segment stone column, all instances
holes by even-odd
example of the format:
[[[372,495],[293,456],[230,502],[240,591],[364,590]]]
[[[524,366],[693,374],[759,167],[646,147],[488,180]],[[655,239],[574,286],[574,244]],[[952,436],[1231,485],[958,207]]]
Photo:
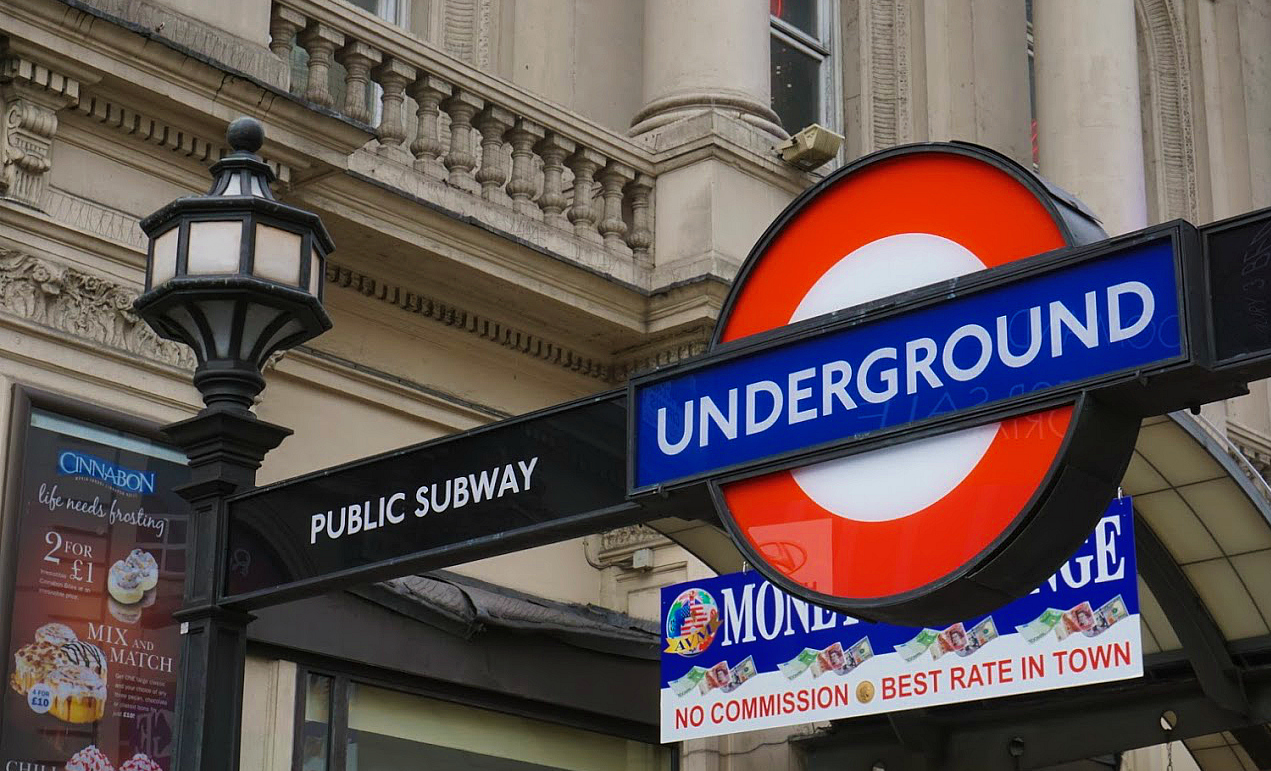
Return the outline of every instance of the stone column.
[[[644,7],[644,107],[633,117],[631,134],[640,134],[711,108],[735,113],[744,120],[778,137],[786,136],[770,106],[769,37],[769,0],[647,0]]]
[[[1024,3],[1019,0],[947,0],[923,5],[923,31],[925,38],[926,117],[929,140],[966,140],[991,147],[1026,165],[1031,165],[1031,148],[1026,37],[1027,24]]]
[[[1134,0],[1034,0],[1034,28],[1039,150],[1041,173],[1082,200],[1095,212],[1111,235],[1147,226],[1147,210]]]

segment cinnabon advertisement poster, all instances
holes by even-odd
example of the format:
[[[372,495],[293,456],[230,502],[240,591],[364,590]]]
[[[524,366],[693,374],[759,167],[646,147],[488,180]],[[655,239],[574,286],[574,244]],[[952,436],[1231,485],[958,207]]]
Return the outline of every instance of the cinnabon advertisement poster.
[[[169,771],[173,748],[180,636],[172,615],[182,600],[188,506],[172,490],[190,478],[180,453],[129,434],[33,408],[23,451],[14,461],[21,465],[17,530],[17,553],[10,635],[6,655],[0,718],[0,767],[61,771]]]

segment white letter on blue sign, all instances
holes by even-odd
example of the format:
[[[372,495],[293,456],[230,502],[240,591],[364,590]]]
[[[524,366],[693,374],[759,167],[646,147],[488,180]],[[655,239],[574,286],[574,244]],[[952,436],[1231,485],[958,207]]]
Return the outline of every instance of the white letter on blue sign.
[[[879,373],[885,388],[880,391],[876,391],[871,388],[868,382],[868,377],[871,367],[882,359],[889,359],[893,361],[897,360],[897,349],[893,347],[885,347],[874,350],[866,356],[859,367],[857,379],[857,389],[861,396],[868,402],[876,404],[884,402],[894,397],[898,393],[897,375],[895,367],[883,370]]]
[[[971,380],[983,373],[991,360],[993,345],[991,337],[986,329],[976,324],[968,324],[960,327],[951,334],[945,345],[943,353],[943,365],[947,374],[956,380],[964,382]],[[956,345],[963,340],[971,337],[980,344],[980,352],[974,364],[968,368],[959,367],[954,360],[953,355]]]
[[[659,449],[666,455],[675,455],[687,448],[692,436],[693,414],[693,401],[685,401],[684,407],[683,436],[674,444],[667,442],[666,408],[659,408],[657,412],[657,437]]]
[[[1117,342],[1134,336],[1145,329],[1150,322],[1154,312],[1154,296],[1149,287],[1139,281],[1131,281],[1112,286],[1108,290],[1108,308],[1110,333],[1109,338],[1111,342]],[[1127,328],[1122,327],[1122,319],[1120,299],[1124,294],[1136,294],[1143,304],[1143,312],[1137,321]]]
[[[1034,306],[1029,309],[1029,340],[1027,350],[1019,356],[1010,351],[1010,343],[1008,317],[999,315],[996,320],[997,342],[999,357],[1008,367],[1017,368],[1022,367],[1032,362],[1040,351],[1042,335],[1041,310],[1040,306]]]
[[[917,389],[917,378],[920,373],[930,388],[940,388],[942,383],[931,367],[937,356],[937,349],[935,341],[930,338],[921,338],[907,342],[906,347],[906,394],[914,394]],[[918,357],[920,349],[923,355]]]
[[[783,410],[783,397],[781,389],[774,381],[764,380],[746,385],[746,434],[751,435],[765,431],[776,423]],[[770,413],[762,419],[757,419],[758,408],[756,396],[761,392],[766,393],[773,399]]]
[[[727,439],[735,439],[737,434],[738,390],[734,388],[728,391],[728,410],[726,415],[721,412],[710,396],[703,396],[700,400],[699,429],[699,447],[705,447],[709,442],[708,431],[710,422],[714,422]]]
[[[1070,310],[1059,301],[1053,301],[1049,304],[1050,322],[1051,355],[1056,358],[1062,356],[1062,338],[1064,326],[1070,331],[1089,349],[1098,346],[1098,326],[1096,296],[1094,290],[1084,294],[1086,317],[1083,325]]]
[[[815,377],[816,373],[816,368],[809,368],[788,374],[788,380],[789,397],[788,402],[788,423],[794,424],[818,417],[816,407],[800,410],[800,403],[812,396],[812,389],[808,387],[800,388],[802,383]]]
[[[839,360],[826,363],[822,368],[822,416],[829,416],[833,408],[833,402],[836,398],[846,411],[857,407],[856,403],[847,392],[847,387],[850,383],[852,368],[846,361]]]

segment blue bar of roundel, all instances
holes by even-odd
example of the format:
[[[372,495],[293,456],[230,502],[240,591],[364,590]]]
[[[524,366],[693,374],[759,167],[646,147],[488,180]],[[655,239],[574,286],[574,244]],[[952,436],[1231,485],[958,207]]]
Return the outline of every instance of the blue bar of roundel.
[[[1182,354],[1180,312],[1173,244],[1168,238],[1131,247],[1124,251],[897,316],[784,345],[637,388],[634,405],[636,438],[635,487],[645,487],[868,434],[879,430],[1118,372],[1166,362]],[[657,409],[666,408],[666,441],[674,444],[685,432],[683,403],[707,396],[722,410],[729,402],[729,389],[738,389],[738,424],[744,427],[745,386],[763,380],[775,381],[787,395],[789,374],[839,360],[848,362],[853,369],[848,390],[857,406],[848,410],[837,404],[829,416],[791,423],[786,412],[768,429],[748,436],[742,427],[731,441],[711,423],[707,446],[700,445],[699,414],[694,410],[693,439],[682,451],[669,456],[658,448]],[[931,337],[939,349],[954,331],[966,324],[979,324],[995,337],[996,317],[1006,314],[1014,354],[1023,353],[1029,340],[1029,307],[1042,306],[1042,349],[1031,362],[1020,367],[1008,367],[995,352],[984,372],[965,382],[944,376],[940,388],[932,388],[918,375],[916,393],[908,394],[903,363],[906,342]],[[1155,311],[1148,327],[1128,339],[1110,342],[1106,289],[1129,280],[1147,285],[1155,299]],[[1051,356],[1048,306],[1058,300],[1081,321],[1085,320],[1085,294],[1096,291],[1100,344],[1089,349],[1069,330],[1063,329],[1061,357]],[[883,362],[871,370],[870,387],[880,389],[879,371],[891,366],[898,368],[899,394],[880,404],[866,403],[856,387],[858,367],[869,352],[888,346],[898,349],[899,362]],[[964,341],[955,347],[954,363],[965,368],[973,364],[979,346]],[[1132,296],[1126,302],[1121,327],[1130,327],[1142,311],[1142,303]],[[814,394],[801,402],[801,407],[821,409],[820,375],[807,381]],[[943,350],[938,350],[934,371],[943,374]],[[772,404],[760,393],[764,405]]]

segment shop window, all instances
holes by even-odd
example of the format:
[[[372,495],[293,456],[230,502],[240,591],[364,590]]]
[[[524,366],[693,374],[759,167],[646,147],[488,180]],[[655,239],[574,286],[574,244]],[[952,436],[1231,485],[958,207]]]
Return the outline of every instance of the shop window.
[[[770,0],[771,28],[771,105],[787,131],[795,132],[813,123],[818,123],[834,129],[837,125],[835,76],[832,58],[836,4],[825,0]]]
[[[328,771],[331,742],[331,725],[332,677],[313,673],[307,673],[303,703],[303,719],[299,732],[299,745],[296,750],[301,771]]]
[[[301,676],[304,692],[300,696],[304,719],[297,732],[295,771],[395,771],[404,768],[478,768],[484,771],[531,771],[560,768],[569,771],[671,771],[672,753],[661,746],[494,710],[473,707],[344,677],[307,673]]]

